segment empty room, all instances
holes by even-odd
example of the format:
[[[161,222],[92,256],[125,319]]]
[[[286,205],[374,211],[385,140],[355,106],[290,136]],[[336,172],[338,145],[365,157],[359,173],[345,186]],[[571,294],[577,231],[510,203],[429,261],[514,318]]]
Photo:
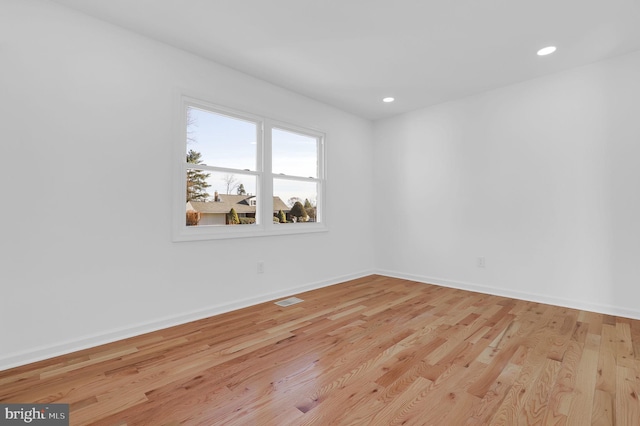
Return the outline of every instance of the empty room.
[[[0,0],[0,144],[2,184],[0,334],[0,424],[46,425],[640,425],[640,3],[632,1],[400,1]]]

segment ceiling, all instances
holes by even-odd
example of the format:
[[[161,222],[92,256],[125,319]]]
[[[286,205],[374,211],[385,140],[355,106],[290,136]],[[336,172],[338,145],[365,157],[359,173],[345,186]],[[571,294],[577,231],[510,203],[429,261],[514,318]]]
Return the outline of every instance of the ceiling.
[[[368,119],[374,120],[463,97],[640,49],[640,0],[454,0],[171,0],[52,0],[58,3],[201,56]],[[538,57],[535,51],[547,45],[556,45],[559,49],[552,56]],[[385,104],[381,99],[387,96],[396,97],[395,103]]]

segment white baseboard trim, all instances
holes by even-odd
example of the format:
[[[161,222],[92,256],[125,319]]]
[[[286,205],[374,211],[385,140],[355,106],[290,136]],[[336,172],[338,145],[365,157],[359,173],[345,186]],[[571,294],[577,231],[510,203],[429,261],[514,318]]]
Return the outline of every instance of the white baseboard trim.
[[[86,336],[53,345],[37,347],[26,351],[12,353],[0,356],[0,371],[63,355],[151,332],[194,321],[254,305],[316,289],[371,275],[376,272],[372,270],[335,277],[330,279],[307,284],[257,296],[247,298],[229,303],[211,306],[203,309],[158,319],[122,328],[100,332],[91,336]]]
[[[423,276],[387,270],[377,270],[376,274],[385,276],[447,287],[512,298],[539,303],[547,304],[617,316],[635,319],[640,319],[640,311],[586,301],[576,300],[572,300],[550,296],[533,293],[517,291],[465,282],[449,280],[441,278]]]

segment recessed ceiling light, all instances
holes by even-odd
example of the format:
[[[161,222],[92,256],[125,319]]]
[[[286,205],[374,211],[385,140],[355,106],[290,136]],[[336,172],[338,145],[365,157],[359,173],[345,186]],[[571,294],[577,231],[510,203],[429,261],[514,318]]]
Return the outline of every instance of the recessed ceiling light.
[[[538,50],[537,54],[540,56],[543,56],[548,55],[556,51],[556,47],[554,46],[548,46]]]
[[[394,101],[395,99],[392,97],[385,97],[384,99],[383,97],[383,102],[388,103],[390,103]]]

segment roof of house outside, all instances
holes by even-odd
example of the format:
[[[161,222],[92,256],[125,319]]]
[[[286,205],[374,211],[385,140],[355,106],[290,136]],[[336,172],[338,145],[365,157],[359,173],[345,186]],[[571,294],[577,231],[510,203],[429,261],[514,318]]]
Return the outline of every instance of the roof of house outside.
[[[221,194],[219,197],[220,201],[216,202],[210,201],[205,202],[199,201],[191,201],[187,203],[187,210],[190,210],[189,204],[193,210],[206,214],[213,214],[228,213],[233,207],[237,213],[256,213],[256,206],[250,205],[250,200],[256,196],[238,195],[230,195]],[[281,210],[288,213],[291,209],[277,196],[273,196],[273,202],[274,206],[273,208],[274,212]]]

